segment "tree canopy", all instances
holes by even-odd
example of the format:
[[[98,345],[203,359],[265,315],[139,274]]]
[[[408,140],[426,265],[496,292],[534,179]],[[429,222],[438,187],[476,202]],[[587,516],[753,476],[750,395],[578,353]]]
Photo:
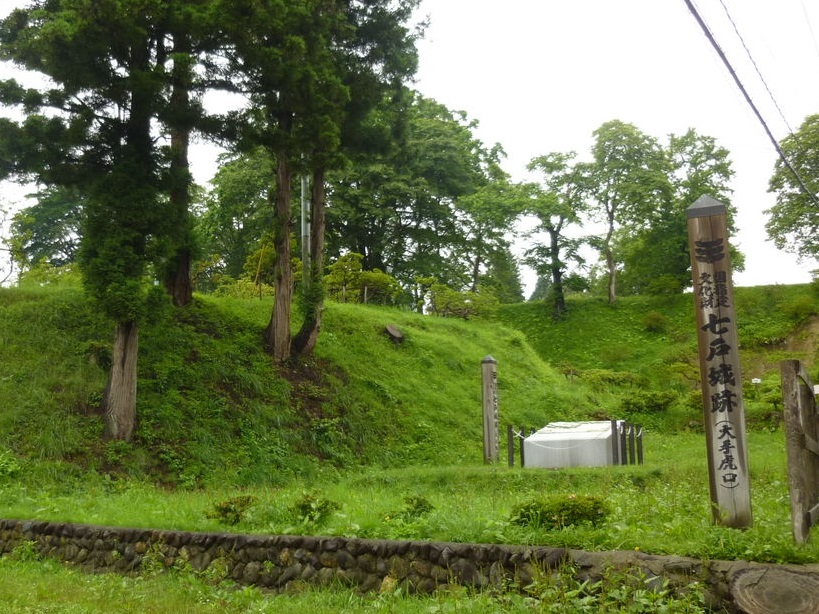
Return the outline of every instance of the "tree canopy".
[[[776,195],[776,203],[766,212],[771,216],[766,225],[768,235],[778,248],[787,250],[804,258],[819,258],[819,200],[816,195],[819,184],[819,161],[815,153],[819,147],[819,115],[811,115],[805,119],[796,133],[786,136],[780,143],[783,152],[792,166],[812,192],[806,192],[801,182],[781,159],[777,159],[769,185],[769,191]]]

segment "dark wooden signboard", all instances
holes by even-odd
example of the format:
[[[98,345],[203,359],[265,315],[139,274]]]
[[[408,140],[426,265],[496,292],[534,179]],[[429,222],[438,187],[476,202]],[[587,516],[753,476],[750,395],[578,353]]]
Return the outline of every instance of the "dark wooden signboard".
[[[697,319],[700,373],[703,399],[704,425],[707,445],[710,489],[714,522],[728,527],[745,528],[752,525],[748,460],[742,387],[725,205],[704,195],[687,210],[690,255],[692,264],[693,292]]]

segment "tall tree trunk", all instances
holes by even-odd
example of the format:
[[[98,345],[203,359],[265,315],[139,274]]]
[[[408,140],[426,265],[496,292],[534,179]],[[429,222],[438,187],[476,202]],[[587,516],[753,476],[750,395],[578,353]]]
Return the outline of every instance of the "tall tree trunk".
[[[563,264],[560,260],[560,229],[553,227],[549,227],[550,243],[549,251],[550,255],[550,266],[553,284],[554,308],[553,314],[555,318],[561,318],[566,312],[566,307],[564,290],[562,282],[563,272]]]
[[[304,280],[304,290],[306,294],[304,303],[305,313],[304,321],[299,332],[294,339],[292,353],[294,357],[301,357],[309,355],[315,348],[320,330],[324,296],[323,278],[324,270],[324,248],[326,221],[326,201],[325,174],[323,169],[318,169],[314,171],[311,195],[311,213],[310,275],[308,280]]]
[[[614,211],[613,204],[608,213],[608,228],[604,244],[606,263],[608,274],[608,302],[611,306],[616,300],[616,263],[612,243],[614,231]]]
[[[478,287],[480,275],[480,270],[482,262],[480,251],[480,247],[483,243],[483,238],[480,232],[476,237],[476,246],[474,260],[472,263],[471,280],[471,284],[470,291],[475,293],[478,291]]]
[[[104,418],[104,438],[128,441],[132,439],[136,421],[137,367],[138,345],[138,326],[135,321],[116,323],[112,362],[107,385],[102,400],[102,407]]]
[[[102,402],[105,438],[127,441],[132,439],[136,421],[138,334],[138,323],[132,315],[117,315],[118,308],[112,314],[116,322],[111,367]],[[111,233],[123,232],[120,227],[132,220],[130,206],[143,206],[141,227],[123,235],[119,250],[123,260],[115,265],[121,278],[109,280],[108,285],[123,293],[131,301],[139,300],[138,295],[129,289],[129,284],[138,283],[144,269],[146,238],[157,230],[159,215],[154,207],[141,203],[138,199],[157,196],[151,188],[137,197],[128,195],[106,214]],[[142,190],[142,185],[154,187],[153,154],[154,147],[150,124],[153,116],[155,91],[136,82],[130,92],[130,109],[125,128],[125,154],[122,159],[131,174],[126,181],[119,177],[112,184],[115,188],[120,184]],[[150,41],[131,46],[130,75],[143,75],[149,72],[151,52]],[[117,175],[125,171],[116,167],[108,172]],[[107,236],[102,242],[111,241]]]
[[[192,225],[190,215],[190,189],[192,182],[189,158],[189,148],[191,129],[190,91],[192,86],[191,53],[190,37],[186,34],[176,32],[174,36],[174,48],[175,56],[172,75],[173,87],[170,102],[174,119],[170,125],[170,171],[171,183],[169,194],[172,224],[170,233],[174,240],[175,253],[173,254],[165,272],[164,283],[166,290],[171,297],[174,305],[181,307],[189,305],[192,301],[191,263],[192,257]]]
[[[192,296],[193,286],[191,278],[192,255],[190,249],[186,247],[180,247],[177,251],[174,260],[170,264],[172,265],[166,273],[164,282],[167,293],[171,296],[173,304],[178,307],[184,307],[189,305],[192,301]]]
[[[270,321],[265,332],[266,345],[275,363],[282,363],[290,359],[291,349],[290,316],[292,299],[291,238],[292,227],[291,214],[291,177],[292,173],[285,151],[280,151],[277,157],[277,184],[275,194],[273,195],[275,216],[274,225],[274,247],[276,255],[274,270],[274,306]]]

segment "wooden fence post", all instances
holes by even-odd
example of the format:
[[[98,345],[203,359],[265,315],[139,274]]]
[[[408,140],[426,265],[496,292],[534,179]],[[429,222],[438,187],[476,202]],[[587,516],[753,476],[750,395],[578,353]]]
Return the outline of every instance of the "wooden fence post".
[[[620,449],[621,465],[628,465],[628,455],[627,440],[628,424],[627,422],[623,422],[620,429],[619,439]]]
[[[615,466],[619,464],[619,445],[618,424],[617,420],[613,419],[611,420],[612,440],[612,464]]]
[[[482,393],[483,415],[483,446],[485,463],[496,463],[499,459],[499,438],[497,380],[497,361],[488,355],[482,362]]]
[[[508,459],[508,465],[510,468],[514,467],[515,461],[514,436],[514,431],[513,427],[510,423],[507,427],[507,437]]]
[[[641,425],[637,424],[635,428],[637,429],[637,461],[638,465],[644,465],[643,446],[643,429]]]
[[[752,526],[750,486],[741,375],[731,273],[725,205],[707,196],[703,196],[687,209],[689,243],[697,320],[700,369],[713,521],[728,527],[744,528]]]
[[[780,363],[786,441],[793,536],[796,543],[802,544],[807,543],[811,527],[819,522],[819,451],[816,403],[811,380],[798,360],[787,360]]]

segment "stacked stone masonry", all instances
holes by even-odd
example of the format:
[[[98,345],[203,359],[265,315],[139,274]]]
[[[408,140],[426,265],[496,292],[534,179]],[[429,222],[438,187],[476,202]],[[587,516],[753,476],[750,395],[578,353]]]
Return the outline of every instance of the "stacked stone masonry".
[[[694,581],[704,587],[709,607],[741,613],[732,596],[732,586],[741,575],[776,568],[778,573],[798,574],[800,581],[819,587],[819,566],[772,566],[743,562],[709,561],[680,557],[660,557],[629,551],[596,553],[545,547],[362,539],[284,535],[252,535],[135,529],[48,522],[0,519],[0,555],[8,554],[21,547],[32,548],[41,556],[54,558],[78,566],[89,572],[111,571],[129,574],[173,568],[189,569],[246,584],[282,591],[297,583],[320,585],[347,585],[365,591],[393,590],[400,587],[408,591],[427,593],[452,583],[479,588],[524,588],[538,574],[565,564],[572,565],[580,579],[599,579],[607,568],[638,571],[661,587],[666,580],[671,589],[683,591]]]

